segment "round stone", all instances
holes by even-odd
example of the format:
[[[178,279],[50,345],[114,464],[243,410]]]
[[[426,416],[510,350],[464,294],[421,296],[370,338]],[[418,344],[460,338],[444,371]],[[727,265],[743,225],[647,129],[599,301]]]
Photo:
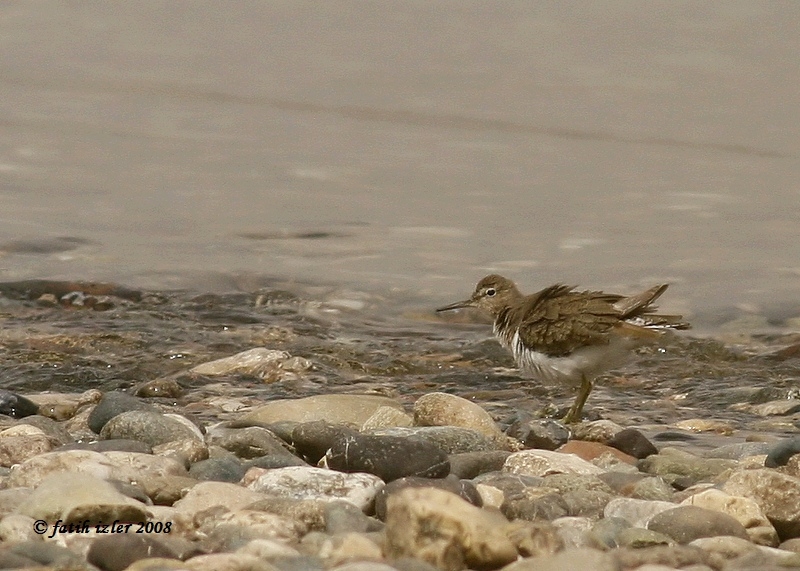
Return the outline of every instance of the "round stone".
[[[365,472],[376,475],[386,482],[407,476],[416,476],[432,478],[443,477],[450,473],[450,465],[446,453],[436,446],[424,440],[412,437],[406,438],[398,437],[355,434],[335,441],[326,455],[327,467],[344,472]]]
[[[122,413],[137,410],[146,410],[155,412],[157,410],[152,405],[140,399],[123,392],[116,391],[112,391],[104,394],[89,415],[88,422],[89,428],[98,435],[109,420]]]
[[[16,418],[23,418],[27,416],[38,414],[39,407],[33,402],[25,397],[4,389],[0,389],[0,414]]]
[[[638,459],[646,458],[648,456],[658,453],[658,450],[653,443],[642,434],[639,430],[632,428],[627,428],[615,434],[608,442],[608,445]]]
[[[173,441],[194,438],[203,441],[202,434],[186,419],[177,415],[166,415],[147,410],[136,410],[122,413],[115,416],[106,423],[100,432],[100,439],[128,439],[140,441],[151,446],[155,446]]]
[[[679,543],[686,544],[701,537],[732,536],[748,539],[745,528],[733,517],[724,513],[690,505],[684,505],[658,513],[648,522],[647,529],[669,536]]]

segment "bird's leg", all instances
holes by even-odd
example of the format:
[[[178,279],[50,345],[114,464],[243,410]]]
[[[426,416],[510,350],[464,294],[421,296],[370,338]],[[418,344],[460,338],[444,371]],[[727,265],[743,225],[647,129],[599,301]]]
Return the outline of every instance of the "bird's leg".
[[[593,387],[592,383],[584,374],[582,377],[581,385],[575,401],[567,413],[561,421],[565,423],[574,423],[580,421],[584,405]]]

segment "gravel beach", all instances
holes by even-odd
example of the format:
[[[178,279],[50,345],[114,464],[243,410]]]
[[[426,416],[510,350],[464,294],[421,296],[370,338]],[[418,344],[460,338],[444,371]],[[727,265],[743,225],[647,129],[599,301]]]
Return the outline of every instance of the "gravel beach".
[[[566,426],[547,415],[568,405],[571,394],[557,387],[539,387],[515,373],[485,330],[468,323],[437,324],[432,317],[408,315],[387,323],[366,315],[373,300],[344,304],[339,291],[311,297],[273,289],[229,296],[75,290],[74,295],[45,283],[44,290],[4,290],[0,347],[5,381],[0,402],[0,568],[136,570],[177,569],[356,570],[689,570],[780,569],[800,567],[800,406],[792,373],[796,368],[791,334],[702,339],[683,336],[638,356],[630,366],[607,377],[581,424]]]

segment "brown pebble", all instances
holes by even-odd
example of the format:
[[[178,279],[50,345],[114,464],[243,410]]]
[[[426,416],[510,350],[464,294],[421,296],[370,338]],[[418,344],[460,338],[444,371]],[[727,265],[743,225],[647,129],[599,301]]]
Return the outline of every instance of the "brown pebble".
[[[144,384],[136,389],[135,396],[146,398],[159,397],[178,398],[184,391],[174,379],[155,379]]]

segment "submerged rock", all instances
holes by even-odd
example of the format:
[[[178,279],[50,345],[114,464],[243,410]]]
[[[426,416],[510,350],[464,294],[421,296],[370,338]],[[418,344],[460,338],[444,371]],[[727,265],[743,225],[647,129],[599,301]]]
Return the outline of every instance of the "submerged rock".
[[[259,347],[244,351],[231,356],[200,364],[192,368],[190,372],[197,375],[212,376],[218,376],[238,374],[254,376],[264,380],[274,381],[279,380],[279,372],[285,362],[292,358],[288,352]]]

